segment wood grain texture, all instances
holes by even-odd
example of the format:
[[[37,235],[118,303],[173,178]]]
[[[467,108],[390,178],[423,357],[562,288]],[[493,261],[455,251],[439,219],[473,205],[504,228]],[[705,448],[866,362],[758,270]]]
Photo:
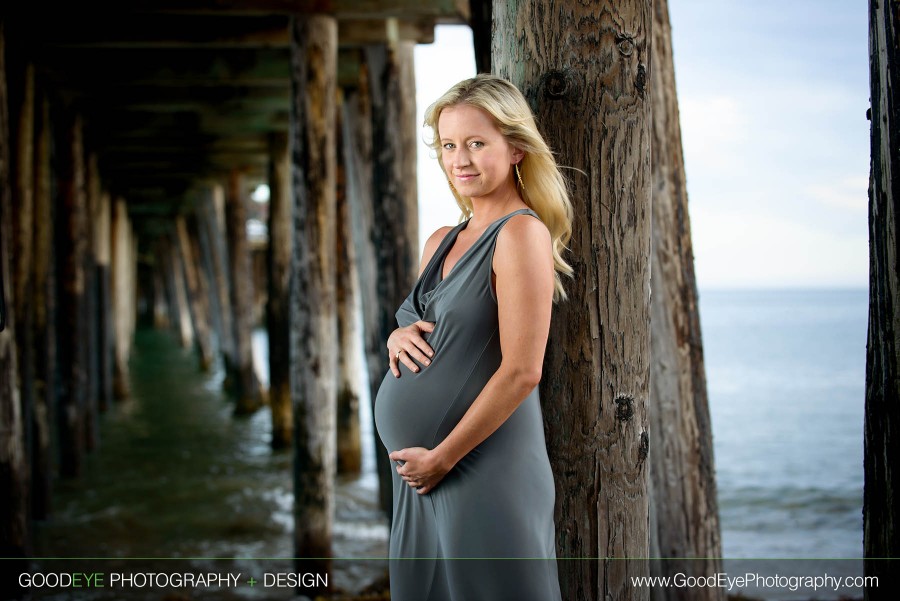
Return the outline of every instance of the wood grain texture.
[[[290,311],[291,387],[294,423],[294,542],[297,571],[331,572],[332,538],[335,506],[337,334],[335,255],[336,239],[335,175],[336,163],[335,138],[335,103],[337,47],[337,25],[333,16],[296,16],[292,28],[292,72],[293,88],[291,130],[294,235],[291,275],[292,280]],[[330,584],[308,592],[313,595],[330,590]]]
[[[246,228],[246,198],[243,175],[237,170],[232,170],[229,175],[225,206],[225,213],[228,247],[230,298],[234,351],[232,370],[236,403],[235,412],[239,414],[246,414],[254,412],[261,406],[260,385],[253,364],[252,350],[253,308],[253,283],[250,252]]]
[[[569,0],[550,4],[528,1],[494,2],[493,71],[515,83],[524,93],[559,163],[581,171],[566,170],[571,182],[575,220],[568,259],[574,270],[574,279],[564,282],[570,298],[555,308],[540,390],[549,450],[557,487],[556,519],[559,557],[593,559],[560,562],[561,588],[565,599],[648,599],[650,590],[632,587],[628,577],[648,575],[648,410],[650,359],[650,228],[651,206],[649,65],[651,14],[649,0],[582,2]]]
[[[680,574],[705,577],[722,571],[722,552],[714,469],[712,434],[704,361],[685,172],[667,0],[654,0],[651,84],[649,90],[653,113],[652,136],[652,197],[651,358],[650,429],[653,445],[650,455],[651,475],[651,557],[663,558],[651,562],[651,574],[661,576]],[[653,600],[725,600],[725,590],[713,587],[653,587]]]
[[[61,196],[62,228],[58,260],[60,272],[60,314],[59,341],[61,376],[61,391],[59,419],[60,444],[61,448],[60,465],[61,475],[70,477],[79,475],[82,471],[85,451],[85,420],[87,400],[87,378],[88,362],[86,340],[88,331],[86,327],[86,268],[88,247],[87,228],[87,198],[85,186],[85,160],[83,142],[83,124],[80,116],[69,110],[62,125],[62,140],[59,183]]]
[[[371,182],[372,214],[364,213],[367,221],[361,255],[371,253],[375,263],[360,263],[367,362],[373,403],[388,366],[387,338],[398,327],[395,312],[409,293],[417,275],[418,231],[418,212],[415,159],[415,85],[413,73],[413,45],[407,42],[399,42],[394,45],[376,45],[368,47],[365,55],[368,77],[368,105],[371,117],[370,126],[371,138],[368,156],[371,162],[361,166],[369,171],[363,177]],[[378,439],[376,458],[382,508],[390,516],[392,511],[390,481],[392,468],[385,449]]]
[[[894,477],[893,469],[900,454],[900,366],[897,361],[900,349],[900,315],[896,306],[900,295],[900,276],[898,272],[897,221],[900,214],[900,113],[900,101],[894,93],[900,85],[900,56],[897,51],[900,25],[900,4],[894,0],[869,0],[871,162],[869,197],[869,316],[866,360],[864,494],[863,508],[864,538],[865,576],[877,576],[883,584],[891,576],[890,563],[876,558],[900,557],[900,504],[896,502],[898,482]],[[866,600],[890,599],[892,595],[882,583],[882,587],[866,588]]]
[[[289,330],[290,277],[293,248],[293,198],[291,192],[291,169],[288,136],[285,132],[270,135],[269,166],[268,180],[270,188],[267,255],[268,273],[267,327],[269,346],[269,399],[272,416],[272,448],[288,448],[292,442],[293,424],[290,387]]]
[[[0,222],[0,293],[4,302],[0,306],[0,324],[4,325],[0,333],[0,423],[4,424],[0,432],[0,540],[0,552],[4,557],[23,558],[30,556],[27,504],[27,496],[22,494],[27,482],[26,449],[17,378],[17,355],[15,329],[16,325],[14,307],[12,301],[12,266],[11,253],[12,227],[11,220],[3,218]],[[10,170],[11,156],[7,82],[5,19],[0,15],[0,215],[10,215],[11,207]],[[28,563],[24,559],[11,562],[16,568],[25,569]]]

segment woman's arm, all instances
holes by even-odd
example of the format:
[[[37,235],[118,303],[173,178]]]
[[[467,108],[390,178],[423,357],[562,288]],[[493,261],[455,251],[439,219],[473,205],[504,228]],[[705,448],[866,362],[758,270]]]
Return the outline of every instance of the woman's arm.
[[[496,290],[502,359],[501,364],[460,421],[446,438],[431,451],[419,448],[401,450],[390,454],[390,458],[407,461],[398,471],[411,486],[416,486],[420,495],[429,492],[457,462],[502,425],[540,381],[543,359],[548,337],[554,287],[554,271],[550,233],[542,223],[529,215],[512,217],[498,235],[493,261],[496,278]]]

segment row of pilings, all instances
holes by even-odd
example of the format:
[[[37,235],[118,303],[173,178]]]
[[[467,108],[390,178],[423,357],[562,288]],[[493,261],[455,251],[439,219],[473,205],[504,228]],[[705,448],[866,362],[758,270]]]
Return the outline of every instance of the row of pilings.
[[[250,188],[240,166],[211,179],[207,174],[171,215],[149,217],[132,211],[128,199],[107,184],[91,144],[91,124],[77,104],[63,99],[22,55],[10,60],[4,24],[0,21],[0,76],[2,197],[0,242],[5,328],[0,334],[0,461],[3,557],[31,557],[33,522],[51,515],[54,482],[81,474],[86,454],[103,447],[98,437],[99,416],[129,395],[128,365],[136,326],[144,321],[171,330],[181,343],[196,349],[199,369],[209,369],[221,355],[236,414],[249,414],[267,403],[272,411],[272,447],[294,447],[296,556],[330,558],[336,472],[360,470],[358,408],[360,372],[367,370],[371,393],[378,388],[387,366],[385,341],[394,322],[393,313],[412,283],[418,245],[415,152],[415,97],[411,41],[366,46],[356,83],[336,86],[336,57],[336,22],[331,16],[310,16],[292,21],[291,130],[269,134],[268,240],[262,277],[256,273],[246,227]],[[253,366],[251,330],[262,325],[269,331],[269,388],[263,390]],[[390,465],[376,436],[379,478],[388,483]],[[379,502],[389,515],[391,490],[382,485]],[[304,569],[328,571],[331,560],[318,558]],[[254,307],[260,297],[265,299],[264,323],[260,324]],[[363,344],[364,368],[355,363],[357,345]],[[361,306],[363,331],[355,329],[356,306]]]

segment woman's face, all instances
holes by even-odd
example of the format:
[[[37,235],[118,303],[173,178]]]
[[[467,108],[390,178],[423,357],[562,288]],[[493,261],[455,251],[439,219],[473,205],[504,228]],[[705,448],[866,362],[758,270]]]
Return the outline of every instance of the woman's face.
[[[512,172],[512,165],[519,162],[525,153],[510,145],[486,112],[477,107],[461,104],[442,109],[438,121],[438,129],[441,145],[441,159],[445,172],[460,195],[471,197],[486,196],[515,190]]]

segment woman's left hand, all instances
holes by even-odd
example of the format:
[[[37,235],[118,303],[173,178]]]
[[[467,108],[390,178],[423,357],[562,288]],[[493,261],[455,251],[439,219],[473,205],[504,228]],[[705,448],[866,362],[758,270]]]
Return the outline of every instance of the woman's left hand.
[[[389,453],[390,460],[404,462],[402,466],[398,465],[396,468],[399,475],[420,494],[425,494],[433,490],[451,468],[444,465],[437,453],[423,447],[411,447]]]

